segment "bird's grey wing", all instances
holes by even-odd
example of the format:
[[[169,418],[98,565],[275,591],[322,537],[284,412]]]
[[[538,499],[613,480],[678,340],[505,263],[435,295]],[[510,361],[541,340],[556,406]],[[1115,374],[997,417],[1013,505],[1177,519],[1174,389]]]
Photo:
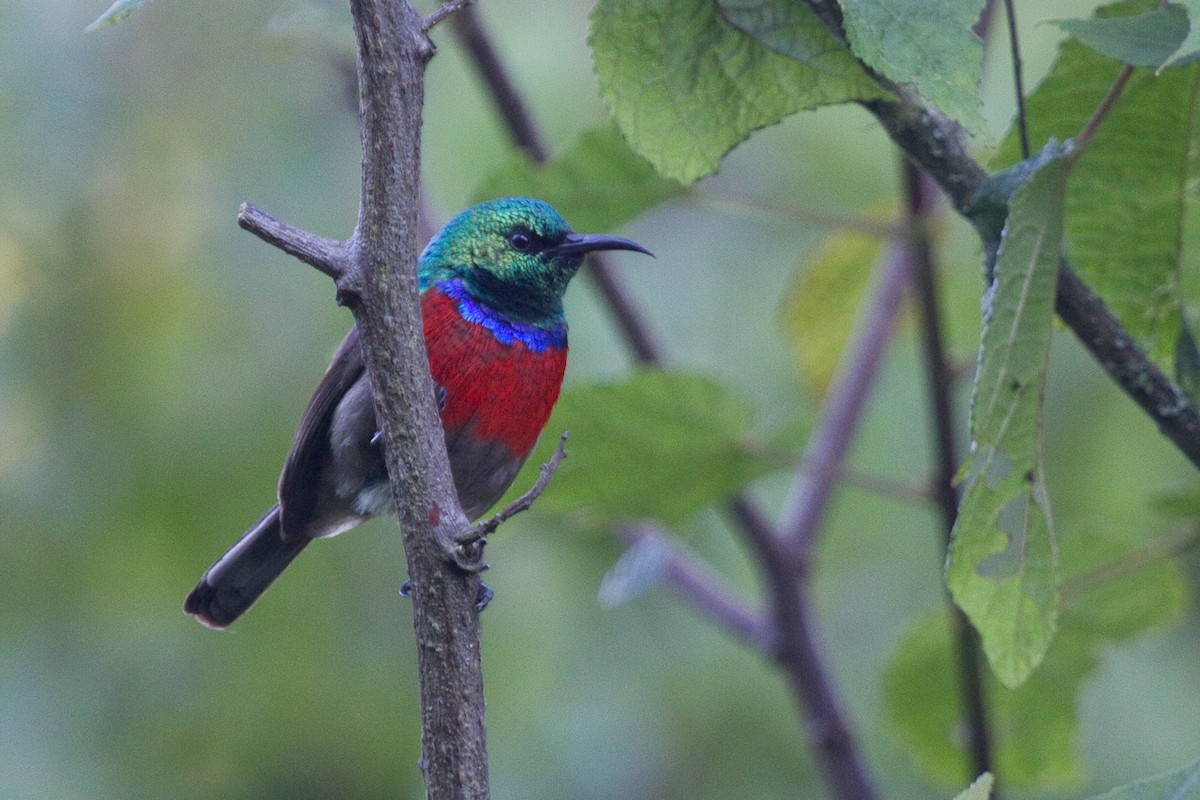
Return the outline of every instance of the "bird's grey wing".
[[[278,493],[281,509],[281,532],[285,541],[302,535],[316,515],[322,487],[321,478],[323,470],[330,465],[330,431],[335,410],[344,396],[365,372],[356,326],[352,326],[335,353],[329,367],[315,391],[302,417],[280,478]]]

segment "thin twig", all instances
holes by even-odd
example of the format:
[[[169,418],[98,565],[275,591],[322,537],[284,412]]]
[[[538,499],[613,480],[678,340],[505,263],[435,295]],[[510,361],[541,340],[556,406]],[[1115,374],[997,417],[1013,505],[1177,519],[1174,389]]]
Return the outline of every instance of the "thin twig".
[[[954,406],[951,400],[954,384],[943,341],[936,264],[930,230],[930,217],[935,208],[934,184],[907,159],[903,159],[901,166],[906,199],[906,218],[910,233],[908,245],[912,253],[912,284],[928,378],[934,454],[933,496],[943,521],[939,564],[944,561],[958,513],[958,497],[954,484],[958,457]],[[963,612],[947,595],[946,603],[956,644],[961,697],[968,724],[968,749],[971,755],[969,780],[985,772],[994,772],[991,754],[991,732],[983,679],[983,663],[979,638]]]
[[[239,209],[237,220],[239,226],[270,244],[308,264],[337,281],[346,273],[349,257],[346,244],[341,241],[318,236],[290,225],[249,203],[243,203]]]
[[[1200,528],[1195,528],[1182,535],[1162,537],[1095,568],[1077,575],[1063,582],[1060,591],[1060,606],[1064,612],[1083,599],[1088,592],[1133,574],[1154,564],[1180,555],[1200,545]]]
[[[549,460],[540,466],[538,478],[531,488],[495,514],[459,535],[459,542],[464,545],[483,540],[505,522],[514,516],[529,509],[546,488],[562,462],[566,457],[565,445],[568,438],[568,432],[564,431],[554,452]]]
[[[466,6],[452,20],[453,29],[473,63],[479,77],[484,83],[515,145],[526,152],[537,163],[546,162],[548,155],[528,108],[512,80],[504,64],[482,26],[477,9],[473,6]]]
[[[1126,64],[1121,69],[1108,91],[1085,126],[1074,138],[1076,149],[1076,157],[1084,150],[1099,127],[1108,114],[1125,87],[1134,70],[1132,65]]]
[[[730,508],[748,535],[763,573],[778,635],[777,658],[805,720],[820,769],[833,796],[846,800],[872,798],[878,794],[860,756],[814,632],[807,579],[811,548],[833,492],[836,477],[860,422],[870,388],[895,325],[910,267],[906,247],[893,247],[882,267],[881,274],[860,313],[860,331],[844,356],[825,401],[818,426],[811,435],[805,457],[806,469],[798,471],[777,526],[772,526],[748,506],[735,501]]]
[[[431,29],[452,15],[464,9],[476,1],[474,0],[447,0],[424,19],[421,26],[422,32],[427,34]]]
[[[1013,0],[1004,0],[1013,74],[1015,99],[1017,112],[1016,122],[1021,146],[1022,158],[1028,159],[1031,154],[1025,105],[1025,96],[1023,82],[1023,70],[1018,37],[1018,33]],[[983,770],[979,770],[976,775],[981,774]]]

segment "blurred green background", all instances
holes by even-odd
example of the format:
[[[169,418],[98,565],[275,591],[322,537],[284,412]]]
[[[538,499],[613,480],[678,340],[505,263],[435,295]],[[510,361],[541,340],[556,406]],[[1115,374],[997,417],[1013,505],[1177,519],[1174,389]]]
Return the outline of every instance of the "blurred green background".
[[[246,199],[317,234],[347,236],[357,213],[359,146],[342,59],[351,43],[348,12],[339,4],[161,0],[115,28],[82,33],[108,2],[13,0],[0,5],[0,798],[421,797],[414,651],[399,536],[388,520],[313,548],[243,621],[221,635],[182,615],[181,600],[198,576],[267,507],[299,413],[350,320],[326,279],[236,229],[235,210]],[[596,587],[621,548],[536,510],[505,526],[488,549],[495,600],[483,619],[493,795],[498,798],[775,798],[820,796],[820,784],[778,675],[660,590],[612,611],[599,608]],[[768,212],[747,201],[848,214],[892,191],[898,167],[884,137],[858,109],[822,109],[753,135],[697,193],[643,216],[619,232],[653,248],[659,259],[620,265],[677,364],[715,377],[750,397],[763,432],[810,418],[816,403],[795,371],[776,320],[779,300],[806,255],[830,232],[804,216]],[[950,796],[957,790],[928,783],[892,736],[880,710],[880,672],[907,626],[941,604],[939,534],[931,510],[848,488],[838,495],[819,552],[815,585],[824,644],[872,768],[889,798]],[[1154,514],[1155,497],[1196,486],[1194,473],[1065,333],[1056,342],[1046,410],[1047,467],[1060,535],[1109,534],[1135,543],[1186,530],[1190,523]],[[1200,752],[1200,617],[1191,591],[1184,621],[1108,648],[1078,696],[1078,751],[1086,777],[1072,787],[1009,796],[1076,797],[1182,764]],[[555,151],[582,130],[606,123],[586,44],[588,3],[484,0],[478,7]],[[439,222],[470,202],[475,185],[510,154],[505,134],[448,28],[428,72],[424,143],[425,188]],[[851,462],[856,470],[912,482],[928,470],[926,412],[919,357],[908,325],[891,352]],[[573,338],[568,386],[623,375],[630,361],[586,279],[567,298]],[[965,226],[949,220],[944,241],[946,306],[955,353],[969,362],[978,338],[979,258]],[[1089,14],[1092,3],[1019,3],[1030,84],[1050,65],[1058,32],[1039,20]],[[704,514],[679,532],[749,594],[755,574],[717,514]],[[1012,105],[1005,58],[989,57],[985,90],[994,139],[1006,128]],[[779,472],[754,487],[775,508],[790,477]],[[1194,553],[1185,560],[1192,587],[1200,573]]]

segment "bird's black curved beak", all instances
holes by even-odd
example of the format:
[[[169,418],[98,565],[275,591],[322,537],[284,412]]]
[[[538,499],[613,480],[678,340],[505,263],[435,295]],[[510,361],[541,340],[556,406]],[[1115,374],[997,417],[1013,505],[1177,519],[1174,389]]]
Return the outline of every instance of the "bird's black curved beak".
[[[601,234],[581,234],[571,233],[566,236],[563,242],[546,250],[545,254],[553,256],[576,255],[581,256],[589,252],[605,250],[623,250],[640,252],[654,257],[653,253],[644,247],[630,240],[619,237]]]

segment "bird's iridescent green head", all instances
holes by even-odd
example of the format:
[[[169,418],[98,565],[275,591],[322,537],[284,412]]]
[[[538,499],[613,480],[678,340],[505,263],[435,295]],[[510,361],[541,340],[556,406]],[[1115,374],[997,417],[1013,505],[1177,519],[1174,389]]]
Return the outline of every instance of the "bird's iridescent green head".
[[[576,234],[558,212],[542,200],[520,197],[508,197],[480,203],[456,215],[430,242],[419,259],[422,289],[443,280],[459,280],[474,300],[518,321],[539,325],[562,321],[562,297],[588,251],[619,249],[650,252],[632,241],[613,236]]]

